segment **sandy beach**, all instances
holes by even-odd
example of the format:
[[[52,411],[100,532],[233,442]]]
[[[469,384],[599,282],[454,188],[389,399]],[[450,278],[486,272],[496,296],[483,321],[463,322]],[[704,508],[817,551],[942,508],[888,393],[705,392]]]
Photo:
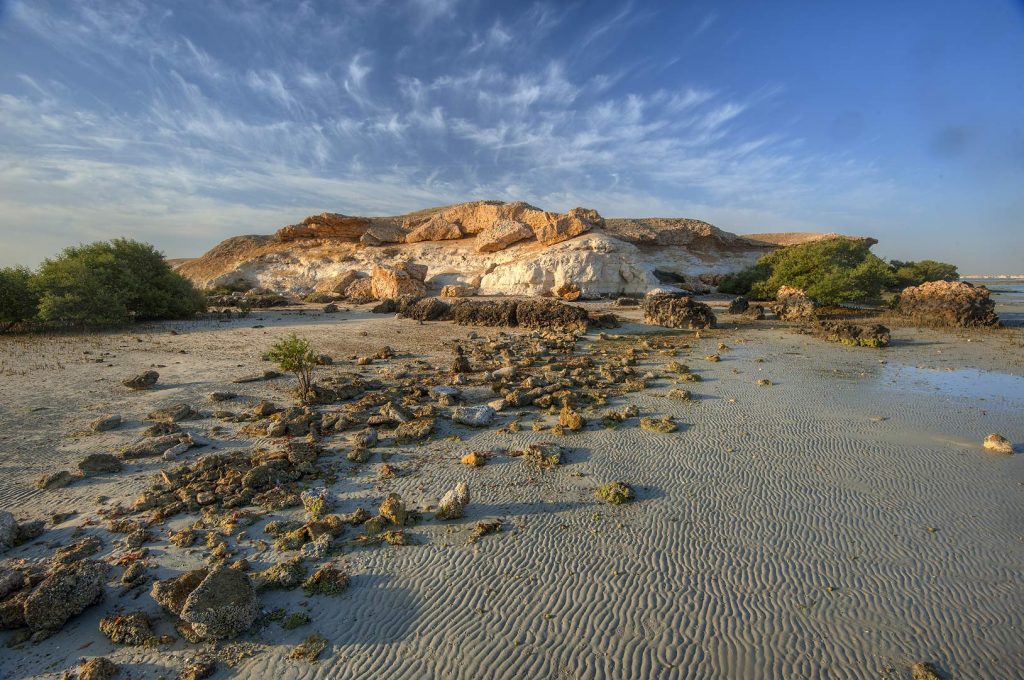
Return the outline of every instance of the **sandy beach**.
[[[334,560],[352,579],[341,597],[304,596],[300,589],[261,592],[261,609],[307,613],[311,622],[292,631],[270,621],[235,640],[194,646],[184,641],[137,647],[114,645],[98,629],[100,618],[122,609],[150,613],[156,633],[174,635],[172,622],[143,588],[122,589],[115,566],[104,598],[45,641],[0,648],[0,675],[54,679],[84,657],[105,656],[122,666],[122,678],[172,677],[201,649],[218,659],[217,677],[346,678],[640,678],[902,678],[914,661],[930,660],[956,678],[1013,678],[1024,668],[1024,534],[1024,456],[988,454],[980,444],[989,431],[1024,442],[1024,334],[1021,329],[948,332],[894,326],[892,347],[878,351],[827,343],[775,322],[750,322],[723,315],[720,328],[695,334],[644,326],[639,313],[616,310],[630,322],[604,336],[593,330],[577,343],[577,354],[667,340],[703,380],[689,385],[693,401],[669,399],[668,351],[643,351],[636,370],[657,375],[646,390],[609,401],[612,407],[635,404],[642,415],[670,415],[681,427],[670,435],[642,430],[635,418],[605,429],[595,413],[583,431],[556,436],[549,430],[558,418],[537,409],[503,410],[490,428],[477,430],[445,421],[427,443],[378,446],[367,464],[348,462],[344,435],[325,438],[321,465],[337,475],[328,487],[337,513],[376,508],[388,493],[398,492],[408,507],[430,508],[453,483],[467,481],[473,497],[463,519],[441,522],[428,515],[407,530],[410,546],[346,546]],[[37,560],[84,534],[102,538],[101,559],[115,560],[124,550],[96,512],[105,505],[131,502],[165,463],[151,459],[130,463],[117,475],[90,477],[53,491],[33,488],[40,474],[73,467],[87,453],[108,453],[136,439],[148,411],[183,401],[210,412],[209,392],[230,389],[243,395],[226,406],[238,412],[263,399],[290,404],[291,378],[237,385],[231,381],[269,366],[259,356],[276,339],[295,330],[336,360],[319,373],[355,370],[348,359],[390,344],[397,356],[361,369],[370,376],[420,358],[435,364],[450,363],[451,343],[473,331],[490,338],[502,330],[394,319],[356,308],[334,315],[295,310],[255,313],[251,318],[156,324],[111,334],[0,337],[0,504],[22,520],[47,519],[46,533],[4,555],[7,561]],[[166,537],[198,517],[188,512],[153,528],[154,540],[146,544],[152,577],[165,578],[204,564],[203,550],[174,548]],[[231,424],[205,417],[180,424],[210,445],[191,449],[182,459],[263,444]],[[267,519],[303,516],[301,507],[261,516],[232,547],[257,570],[278,558],[257,544]],[[508,452],[544,440],[558,442],[567,454],[562,466],[535,470]],[[636,489],[636,502],[614,507],[594,499],[597,485],[624,480]],[[289,659],[292,648],[315,631],[330,643],[316,663]],[[157,389],[132,393],[120,380],[153,366],[161,373]],[[88,423],[106,412],[124,415],[122,428],[90,433]],[[501,520],[501,532],[467,541],[477,521]],[[492,453],[484,467],[467,468],[458,459],[470,450]],[[384,461],[400,472],[393,480],[377,478]],[[54,512],[77,513],[51,526]]]

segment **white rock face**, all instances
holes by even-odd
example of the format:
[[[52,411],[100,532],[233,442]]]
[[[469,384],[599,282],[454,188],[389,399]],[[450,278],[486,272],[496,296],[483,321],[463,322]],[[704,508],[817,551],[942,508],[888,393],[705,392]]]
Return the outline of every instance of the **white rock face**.
[[[681,245],[642,248],[600,231],[593,231],[546,248],[535,241],[524,241],[494,253],[476,253],[473,239],[397,244],[385,247],[357,248],[348,243],[297,244],[287,251],[268,253],[240,262],[210,278],[192,277],[199,286],[214,287],[242,281],[250,285],[296,296],[306,295],[331,280],[354,270],[369,276],[375,265],[394,267],[410,261],[428,267],[427,294],[439,294],[445,285],[468,287],[480,295],[545,295],[566,284],[578,285],[583,299],[606,295],[643,294],[660,283],[653,273],[657,269],[694,277],[707,273],[725,273],[739,270],[753,263],[765,251],[731,252],[701,257]]]
[[[635,246],[602,234],[593,234],[560,243],[540,251],[532,258],[515,258],[514,251],[509,251],[509,257],[498,257],[506,262],[496,263],[493,269],[482,277],[479,291],[480,295],[543,295],[566,284],[574,284],[580,287],[582,297],[592,297],[605,294],[642,293],[657,283],[652,271],[642,269],[640,254]]]

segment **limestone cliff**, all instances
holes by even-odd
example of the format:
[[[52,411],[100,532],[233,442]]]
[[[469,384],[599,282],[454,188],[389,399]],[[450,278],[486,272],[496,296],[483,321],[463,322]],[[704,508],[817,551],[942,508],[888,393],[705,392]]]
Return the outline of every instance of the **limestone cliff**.
[[[664,281],[697,283],[746,266],[778,245],[737,236],[697,220],[678,218],[603,219],[596,211],[578,207],[565,213],[548,212],[522,202],[479,201],[435,208],[393,217],[361,217],[330,213],[312,216],[295,225],[286,226],[272,236],[242,236],[228,239],[198,258],[182,263],[177,270],[205,289],[221,286],[259,287],[285,294],[302,295],[315,291],[362,298],[378,296],[397,285],[392,272],[416,271],[415,282],[402,285],[437,294],[447,284],[484,295],[547,295],[563,289],[578,290],[582,297],[643,293]]]

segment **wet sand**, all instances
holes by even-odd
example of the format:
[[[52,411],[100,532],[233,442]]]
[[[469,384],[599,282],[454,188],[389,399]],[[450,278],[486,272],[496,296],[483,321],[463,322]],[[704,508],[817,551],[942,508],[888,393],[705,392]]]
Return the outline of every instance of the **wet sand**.
[[[339,473],[331,489],[342,512],[375,506],[392,490],[412,505],[432,505],[455,481],[468,481],[473,499],[465,518],[444,523],[428,519],[408,530],[414,545],[349,550],[341,559],[353,581],[341,598],[305,597],[298,590],[262,594],[263,607],[308,612],[312,623],[289,632],[273,624],[234,641],[198,646],[236,664],[220,663],[217,677],[388,678],[904,678],[912,662],[929,660],[954,678],[1008,678],[1024,676],[1024,365],[1024,330],[946,332],[894,327],[892,348],[875,350],[829,344],[773,322],[736,324],[723,314],[721,329],[703,332],[684,361],[703,377],[690,404],[663,396],[675,383],[665,378],[611,405],[635,403],[643,415],[671,415],[684,426],[672,435],[641,430],[634,419],[613,430],[594,422],[580,433],[532,432],[528,415],[520,432],[497,431],[516,416],[506,410],[489,430],[447,426],[426,445],[378,449],[370,463],[357,467],[341,456],[324,462]],[[272,311],[244,320],[157,324],[125,333],[45,337],[0,337],[0,505],[24,521],[74,509],[80,513],[3,556],[7,560],[41,557],[95,517],[100,494],[127,503],[145,487],[161,462],[130,464],[118,475],[85,479],[63,489],[37,492],[32,484],[41,473],[74,466],[85,453],[110,451],[136,438],[147,412],[182,400],[209,411],[208,392],[229,389],[248,396],[235,410],[264,397],[288,404],[290,380],[233,385],[230,380],[267,367],[258,357],[277,337],[296,331],[337,360],[391,345],[400,355],[370,372],[419,358],[448,363],[447,340],[501,332],[387,318],[357,310],[336,315]],[[82,656],[106,656],[124,666],[122,677],[172,677],[197,647],[181,640],[160,648],[114,646],[98,631],[99,618],[119,608],[161,612],[147,592],[123,596],[112,586],[104,599],[47,641],[0,651],[2,677],[57,677]],[[542,473],[500,454],[479,470],[457,464],[461,454],[555,440],[570,451],[566,464]],[[149,547],[160,579],[201,564],[201,556],[171,547],[162,535]],[[213,418],[182,423],[221,449],[250,446],[253,441]],[[637,502],[613,508],[593,498],[597,485],[617,478],[635,486]],[[332,643],[315,665],[288,659],[291,648],[315,630]],[[155,365],[162,376],[157,390],[132,393],[119,381]],[[980,443],[988,432],[1001,432],[1017,445],[1014,456],[987,454]],[[127,423],[111,433],[83,434],[93,417],[120,412]],[[503,532],[466,544],[474,522],[503,519]],[[380,482],[376,472],[383,457],[408,474]],[[661,376],[669,358],[654,352],[640,366]],[[632,322],[609,336],[663,331]],[[114,539],[100,527],[87,527],[106,541],[102,557],[115,552]],[[704,360],[721,342],[728,346],[716,364]],[[190,519],[179,515],[167,527],[181,529]],[[165,615],[156,633],[174,633]],[[601,342],[592,331],[579,347]]]

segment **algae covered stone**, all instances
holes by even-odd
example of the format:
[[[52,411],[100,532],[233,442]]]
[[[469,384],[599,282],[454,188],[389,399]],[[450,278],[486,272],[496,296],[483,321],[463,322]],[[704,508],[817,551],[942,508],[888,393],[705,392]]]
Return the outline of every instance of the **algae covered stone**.
[[[612,481],[601,485],[595,491],[595,496],[602,501],[614,505],[619,505],[625,503],[634,499],[635,495],[631,486],[621,481]]]

